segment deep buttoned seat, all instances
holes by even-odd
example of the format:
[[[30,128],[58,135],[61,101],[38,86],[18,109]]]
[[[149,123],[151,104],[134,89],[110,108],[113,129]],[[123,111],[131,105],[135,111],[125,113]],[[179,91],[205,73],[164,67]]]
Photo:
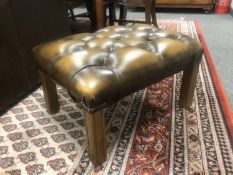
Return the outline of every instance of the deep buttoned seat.
[[[73,35],[54,41],[40,45],[33,49],[36,62],[40,71],[48,112],[52,114],[58,111],[59,107],[55,82],[62,86],[67,90],[71,97],[85,111],[85,115],[88,143],[89,157],[95,165],[100,164],[106,160],[105,137],[104,116],[102,112],[103,108],[138,90],[146,87],[178,72],[184,70],[180,100],[180,104],[185,107],[191,104],[193,96],[198,68],[203,52],[202,46],[197,42],[185,35],[180,33],[159,29],[150,25],[142,24],[137,24],[126,26],[113,26],[102,29],[94,33],[86,33]]]

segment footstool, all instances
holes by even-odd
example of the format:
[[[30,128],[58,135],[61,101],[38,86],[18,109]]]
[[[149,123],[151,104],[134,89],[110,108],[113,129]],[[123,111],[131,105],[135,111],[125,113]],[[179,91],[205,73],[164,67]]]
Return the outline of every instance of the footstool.
[[[59,111],[59,105],[56,87],[56,83],[67,89],[70,96],[85,112],[85,121],[86,125],[89,159],[96,165],[102,164],[106,159],[106,138],[103,109],[113,103],[128,95],[155,83],[182,70],[183,75],[180,99],[180,104],[184,107],[188,107],[192,102],[199,65],[203,52],[202,45],[184,34],[164,30],[145,24],[135,24],[127,26],[113,26],[107,27],[93,33],[85,33],[73,35],[54,41],[40,45],[33,49],[33,53],[40,72],[48,113],[53,114]]]

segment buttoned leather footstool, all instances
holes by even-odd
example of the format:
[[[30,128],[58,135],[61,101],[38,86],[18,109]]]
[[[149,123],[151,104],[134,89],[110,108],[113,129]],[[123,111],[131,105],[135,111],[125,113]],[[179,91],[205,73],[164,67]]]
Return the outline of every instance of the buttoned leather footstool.
[[[180,104],[184,107],[188,107],[192,101],[199,65],[203,52],[202,45],[184,34],[175,32],[162,30],[147,24],[136,24],[127,26],[113,26],[102,29],[94,33],[86,33],[73,35],[54,41],[37,46],[33,51],[36,62],[40,71],[43,88],[47,107],[47,111],[51,114],[58,112],[59,106],[55,82],[62,86],[67,90],[71,97],[85,112],[85,118],[87,134],[89,159],[96,165],[103,163],[106,159],[106,150],[105,146],[106,142],[103,108],[136,91],[144,88],[178,72],[183,70],[183,76],[180,99]]]

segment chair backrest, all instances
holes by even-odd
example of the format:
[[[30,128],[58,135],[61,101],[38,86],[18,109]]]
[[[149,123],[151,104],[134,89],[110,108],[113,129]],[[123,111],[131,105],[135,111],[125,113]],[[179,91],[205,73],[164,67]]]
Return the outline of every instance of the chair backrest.
[[[117,4],[121,6],[120,9],[120,20],[128,21],[124,19],[126,19],[127,8],[130,7],[144,7],[145,9],[145,19],[146,23],[151,24],[153,24],[158,27],[156,16],[156,12],[155,5],[156,0],[110,0],[108,1],[112,4]],[[113,24],[112,22],[111,24]],[[121,22],[120,24],[122,24]]]

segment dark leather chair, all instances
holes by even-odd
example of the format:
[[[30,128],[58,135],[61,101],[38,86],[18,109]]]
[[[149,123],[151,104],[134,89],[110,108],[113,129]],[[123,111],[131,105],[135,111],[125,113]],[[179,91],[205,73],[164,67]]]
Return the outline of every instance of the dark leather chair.
[[[134,22],[141,23],[154,24],[154,26],[158,26],[156,16],[155,0],[107,0],[106,3],[109,7],[109,24],[113,26],[114,22],[119,22],[120,25],[125,24],[128,22]],[[128,8],[134,8],[137,7],[144,7],[145,9],[145,21],[129,20],[126,19],[127,13]],[[118,19],[116,18],[115,11],[116,6],[119,6],[120,10],[120,15]]]
[[[68,9],[69,17],[72,21],[76,21],[76,17],[86,17],[90,19],[91,23],[91,29],[94,31],[96,29],[96,25],[94,17],[94,15],[92,15],[93,9],[91,8],[93,8],[91,4],[92,3],[91,0],[65,0],[67,1],[67,5]],[[84,4],[86,6],[87,10],[87,12],[76,14],[74,13],[74,9]]]

